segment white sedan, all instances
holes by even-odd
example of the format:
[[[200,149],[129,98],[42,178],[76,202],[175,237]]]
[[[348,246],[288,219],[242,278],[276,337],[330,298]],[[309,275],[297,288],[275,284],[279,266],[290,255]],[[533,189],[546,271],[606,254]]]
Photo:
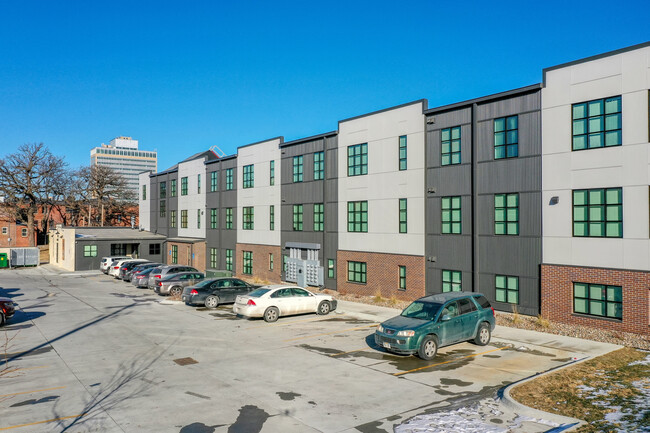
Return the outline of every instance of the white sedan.
[[[274,322],[281,316],[313,312],[324,316],[337,308],[337,301],[330,295],[312,293],[300,287],[283,285],[271,285],[262,287],[246,295],[237,296],[233,309],[236,314],[248,317],[263,317],[266,322]]]

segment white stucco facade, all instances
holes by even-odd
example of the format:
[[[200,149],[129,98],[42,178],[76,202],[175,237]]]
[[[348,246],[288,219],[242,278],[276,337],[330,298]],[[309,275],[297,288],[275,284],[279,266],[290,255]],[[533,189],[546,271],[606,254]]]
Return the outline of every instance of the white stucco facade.
[[[241,243],[280,246],[281,242],[281,180],[280,159],[281,155],[279,147],[282,141],[278,138],[238,148],[237,168],[237,242]],[[254,230],[243,230],[243,207],[254,207]],[[254,179],[254,188],[243,188],[243,182],[244,166],[253,165]],[[270,185],[270,161],[275,161],[275,178],[274,185]],[[274,206],[274,217],[275,229],[270,231],[270,206]]]
[[[139,227],[147,231],[151,231],[151,225],[150,221],[151,212],[150,205],[151,203],[150,178],[149,179],[150,172],[144,172],[139,174],[138,178],[139,182],[138,192],[139,214]],[[146,199],[143,199],[143,186],[146,186],[146,190],[147,195]]]
[[[178,201],[177,224],[179,237],[205,238],[206,234],[206,227],[209,222],[205,219],[210,217],[205,213],[206,205],[206,190],[209,185],[206,176],[206,170],[203,157],[185,162],[178,163],[178,174],[177,191]],[[187,228],[182,227],[182,210],[188,210],[188,221]],[[188,180],[188,188],[187,195],[182,195],[182,180],[185,176]],[[198,212],[200,212],[200,229],[198,226]],[[200,189],[200,193],[198,186],[199,174],[201,180]]]
[[[363,251],[424,256],[425,242],[424,208],[425,204],[425,165],[424,100],[407,105],[339,122],[338,149],[338,163],[339,171],[338,188],[339,250]],[[368,233],[348,232],[348,201],[368,201]],[[367,143],[368,159],[366,175],[348,176],[348,146]],[[399,233],[399,199],[407,199],[407,233]],[[407,150],[407,169],[399,171],[399,148],[400,136],[406,136]]]
[[[545,86],[542,91],[543,195],[543,262],[549,264],[560,264],[640,270],[650,270],[649,207],[650,162],[648,148],[649,130],[650,48],[646,46],[545,70]],[[573,189],[622,188],[623,218],[623,238],[573,237]],[[621,95],[622,131],[622,145],[572,151],[572,104]],[[551,204],[553,197],[557,197],[557,203]]]

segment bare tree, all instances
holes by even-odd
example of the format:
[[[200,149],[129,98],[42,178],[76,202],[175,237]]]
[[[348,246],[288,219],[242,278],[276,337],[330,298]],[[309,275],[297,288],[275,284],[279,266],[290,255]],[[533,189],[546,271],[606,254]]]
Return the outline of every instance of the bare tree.
[[[28,235],[30,246],[35,246],[35,231],[34,216],[39,206],[48,202],[48,198],[52,193],[52,189],[57,180],[66,176],[66,164],[62,158],[52,155],[48,148],[42,143],[33,143],[20,146],[17,152],[0,159],[0,196],[3,200],[4,207],[13,211],[14,216],[27,221]]]
[[[118,215],[122,215],[126,216],[134,205],[135,197],[135,193],[129,188],[125,179],[118,173],[110,167],[93,165],[95,166],[83,167],[77,173],[78,181],[84,186],[80,188],[79,193],[83,198],[87,207],[84,211],[88,213],[89,221],[94,221],[99,225],[104,226],[106,222],[111,220]],[[92,208],[95,207],[94,218]]]

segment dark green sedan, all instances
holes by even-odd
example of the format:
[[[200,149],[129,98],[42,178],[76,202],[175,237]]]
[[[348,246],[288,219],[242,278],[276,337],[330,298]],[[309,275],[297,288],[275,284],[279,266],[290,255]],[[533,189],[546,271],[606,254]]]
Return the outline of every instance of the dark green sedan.
[[[438,348],[465,341],[471,340],[478,345],[486,345],[490,342],[491,334],[495,327],[495,313],[489,302],[483,294],[470,292],[450,292],[441,294],[426,296],[415,301],[402,311],[401,315],[392,318],[380,324],[375,333],[375,343],[390,352],[401,354],[417,354],[421,359],[432,360],[436,355]]]

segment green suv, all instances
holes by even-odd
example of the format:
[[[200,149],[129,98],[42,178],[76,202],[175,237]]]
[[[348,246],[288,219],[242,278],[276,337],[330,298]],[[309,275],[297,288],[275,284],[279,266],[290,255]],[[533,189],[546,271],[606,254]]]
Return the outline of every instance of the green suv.
[[[417,354],[421,359],[430,360],[436,356],[438,348],[465,341],[472,340],[478,345],[486,345],[490,342],[491,334],[495,327],[495,313],[489,302],[483,294],[469,292],[449,292],[440,294],[423,297],[415,301],[403,310],[401,314],[380,324],[375,333],[375,341],[378,346],[382,347],[388,351],[400,354]]]

